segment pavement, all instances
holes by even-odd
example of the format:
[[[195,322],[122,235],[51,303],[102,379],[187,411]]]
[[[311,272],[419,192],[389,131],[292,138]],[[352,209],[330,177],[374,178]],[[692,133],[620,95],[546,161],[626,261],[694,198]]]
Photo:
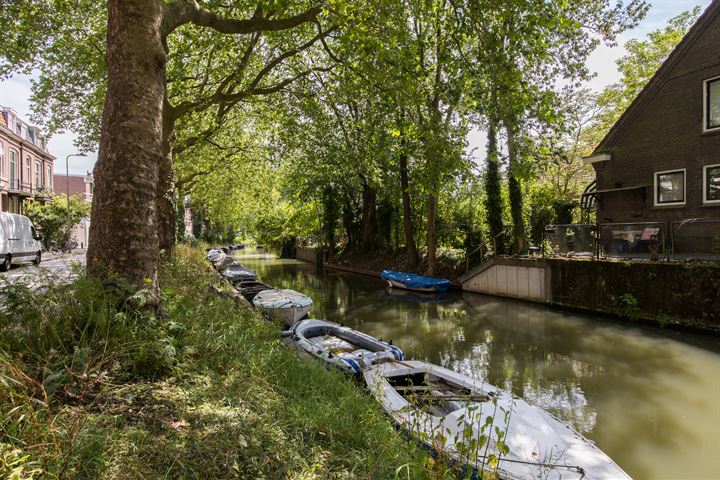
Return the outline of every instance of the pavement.
[[[13,265],[9,271],[5,272],[0,272],[0,286],[6,282],[13,284],[23,284],[33,287],[39,287],[51,280],[70,282],[76,277],[77,266],[85,266],[86,262],[86,249],[74,249],[72,252],[56,254],[44,252],[41,263],[36,266],[31,263]]]

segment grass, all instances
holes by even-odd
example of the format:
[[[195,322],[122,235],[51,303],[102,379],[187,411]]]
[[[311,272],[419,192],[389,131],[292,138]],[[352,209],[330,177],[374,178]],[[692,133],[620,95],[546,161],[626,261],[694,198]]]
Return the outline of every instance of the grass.
[[[335,479],[450,478],[449,473],[393,428],[371,397],[353,380],[294,353],[279,342],[279,325],[268,324],[247,307],[209,292],[208,285],[222,286],[222,281],[208,265],[200,250],[178,245],[172,259],[164,262],[161,270],[162,300],[167,314],[161,317],[144,308],[144,292],[111,293],[84,276],[69,285],[51,284],[40,295],[18,286],[4,286],[0,292],[7,307],[0,316],[0,478],[26,479],[41,478],[160,478]]]

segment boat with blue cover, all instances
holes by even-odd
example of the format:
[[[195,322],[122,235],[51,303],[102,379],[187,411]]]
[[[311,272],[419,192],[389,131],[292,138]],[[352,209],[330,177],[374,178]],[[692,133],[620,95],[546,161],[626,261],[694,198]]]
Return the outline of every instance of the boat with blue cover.
[[[390,361],[401,361],[404,357],[403,352],[397,347],[359,331],[332,322],[315,319],[297,321],[288,331],[283,332],[283,336],[289,338],[290,345],[325,363],[329,367],[333,367],[351,374],[358,375],[368,367]]]
[[[429,277],[415,274],[390,270],[383,270],[381,274],[381,278],[387,281],[389,287],[395,287],[422,292],[444,292],[449,289],[450,283],[448,279]]]

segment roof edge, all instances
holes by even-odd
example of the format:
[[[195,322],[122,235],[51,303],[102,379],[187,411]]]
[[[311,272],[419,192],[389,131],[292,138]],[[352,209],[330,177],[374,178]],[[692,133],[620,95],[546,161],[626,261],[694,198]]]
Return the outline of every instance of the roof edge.
[[[681,58],[681,54],[691,46],[714,18],[720,11],[720,0],[712,0],[694,24],[690,28],[650,79],[621,115],[594,149],[593,154],[606,152],[616,137],[623,132],[627,124],[632,117],[640,113],[642,109],[654,96],[667,79],[672,69]]]

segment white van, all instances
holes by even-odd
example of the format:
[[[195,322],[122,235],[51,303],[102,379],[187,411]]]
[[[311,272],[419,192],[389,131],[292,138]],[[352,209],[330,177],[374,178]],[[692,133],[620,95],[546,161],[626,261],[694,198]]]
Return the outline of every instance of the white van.
[[[10,269],[12,262],[16,262],[31,261],[36,264],[39,264],[41,260],[41,246],[40,241],[42,237],[38,235],[32,223],[29,218],[22,215],[2,212],[0,215],[0,263],[0,271],[5,271]]]

